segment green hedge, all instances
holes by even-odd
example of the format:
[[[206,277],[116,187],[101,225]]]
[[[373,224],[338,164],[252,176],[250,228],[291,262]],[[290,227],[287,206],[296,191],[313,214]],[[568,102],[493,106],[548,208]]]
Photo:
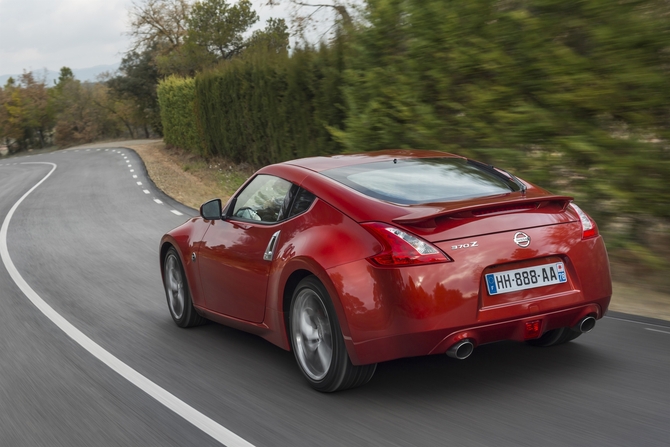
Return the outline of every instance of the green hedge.
[[[341,45],[336,44],[315,49],[297,49],[291,56],[260,51],[249,53],[242,57],[225,63],[216,69],[198,76],[195,81],[197,115],[201,120],[205,145],[207,153],[223,156],[238,162],[247,162],[258,166],[300,157],[341,151],[341,146],[329,135],[328,126],[339,127],[343,125],[344,113],[341,105],[342,59]]]
[[[164,132],[164,141],[168,144],[182,148],[206,156],[199,129],[198,120],[196,115],[195,100],[195,79],[172,76],[161,81],[157,87],[158,101],[160,108],[160,114]]]

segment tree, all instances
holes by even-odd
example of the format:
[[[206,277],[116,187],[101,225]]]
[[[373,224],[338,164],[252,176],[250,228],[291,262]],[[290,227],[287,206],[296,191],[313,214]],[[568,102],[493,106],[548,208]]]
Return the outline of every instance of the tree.
[[[249,0],[241,0],[236,4],[231,6],[224,0],[202,0],[194,4],[188,19],[187,41],[206,50],[206,52],[215,56],[216,60],[228,60],[237,55],[245,48],[246,42],[243,35],[252,25],[258,21],[258,17]]]
[[[131,101],[135,104],[137,112],[134,122],[144,129],[145,136],[149,138],[149,128],[153,129],[157,134],[162,135],[162,130],[156,92],[159,76],[158,70],[153,60],[153,53],[150,48],[140,53],[132,51],[126,54],[119,67],[120,75],[112,78],[105,83],[111,90],[113,95],[120,100]]]
[[[75,75],[74,77],[73,71],[68,67],[64,66],[60,68],[58,79],[54,81],[54,83],[57,89],[62,86],[68,81],[74,79]]]
[[[83,83],[76,79],[72,78],[64,81],[56,102],[56,107],[58,111],[58,115],[55,127],[55,139],[57,144],[61,146],[75,144],[88,143],[104,137],[115,137],[119,135],[119,123],[106,107],[101,106],[107,102],[107,88],[101,83]]]
[[[353,23],[353,19],[356,12],[363,2],[362,0],[267,0],[267,6],[278,6],[285,5],[289,7],[294,34],[300,37],[304,40],[308,40],[308,34],[313,33],[317,34],[319,39],[325,35],[330,33],[339,26],[349,28]]]
[[[187,28],[187,21],[191,6],[188,0],[139,0],[139,3],[133,3],[130,13],[130,30],[129,34],[133,40],[133,45],[130,52],[144,52],[149,50],[164,54],[171,52],[182,45],[186,36]]]
[[[34,147],[45,147],[49,142],[50,131],[53,124],[53,115],[49,102],[49,96],[44,80],[36,80],[32,72],[24,72],[19,78],[18,84],[13,78],[9,79],[2,93],[0,101],[0,128],[10,148],[14,145],[12,151],[23,150]]]
[[[289,49],[289,35],[288,28],[284,19],[278,19],[272,18],[267,20],[266,27],[262,30],[255,30],[247,44],[249,48],[260,49],[276,53],[285,52]]]
[[[54,122],[54,115],[49,103],[49,96],[45,80],[36,80],[31,72],[21,74],[20,82],[23,87],[26,101],[29,132],[38,136],[41,148],[45,147],[52,127]]]

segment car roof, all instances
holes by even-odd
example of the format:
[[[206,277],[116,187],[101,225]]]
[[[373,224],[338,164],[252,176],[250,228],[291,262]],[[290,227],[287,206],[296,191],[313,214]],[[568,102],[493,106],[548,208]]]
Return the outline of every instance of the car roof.
[[[439,151],[419,150],[396,149],[394,150],[387,150],[353,154],[345,154],[329,156],[322,156],[305,158],[287,161],[283,163],[311,170],[317,172],[321,172],[325,170],[354,165],[397,159],[434,158],[438,157],[459,158],[465,158],[460,156]]]

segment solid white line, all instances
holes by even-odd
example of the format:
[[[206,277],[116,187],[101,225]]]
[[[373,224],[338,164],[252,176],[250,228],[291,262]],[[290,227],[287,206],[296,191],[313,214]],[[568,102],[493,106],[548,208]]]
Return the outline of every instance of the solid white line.
[[[7,236],[9,224],[16,210],[23,200],[47,179],[56,169],[57,165],[53,163],[31,162],[21,164],[46,164],[54,166],[47,175],[29,190],[14,204],[5,218],[0,229],[0,256],[10,276],[28,299],[48,318],[72,339],[94,356],[131,383],[193,425],[219,442],[229,447],[254,447],[253,445],[195,409],[142,375],[107,351],[88,337],[59,314],[40,297],[26,282],[16,268],[9,254],[7,244]]]
[[[670,334],[670,331],[666,331],[650,328],[643,328],[646,330],[650,331],[663,333],[668,334]]]
[[[621,318],[607,315],[603,318],[610,319],[621,321],[624,321],[630,323],[642,325],[661,327],[666,328],[667,326],[652,323],[633,320],[631,319]]]
[[[176,215],[180,216],[184,214],[176,210],[172,210],[170,211]]]

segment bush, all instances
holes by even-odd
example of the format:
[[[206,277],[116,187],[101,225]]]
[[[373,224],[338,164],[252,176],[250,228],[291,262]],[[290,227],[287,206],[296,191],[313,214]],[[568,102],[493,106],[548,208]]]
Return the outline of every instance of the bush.
[[[207,155],[200,134],[195,104],[196,100],[195,89],[195,78],[181,78],[174,75],[159,82],[157,89],[159,107],[165,143],[182,148],[201,155]]]

